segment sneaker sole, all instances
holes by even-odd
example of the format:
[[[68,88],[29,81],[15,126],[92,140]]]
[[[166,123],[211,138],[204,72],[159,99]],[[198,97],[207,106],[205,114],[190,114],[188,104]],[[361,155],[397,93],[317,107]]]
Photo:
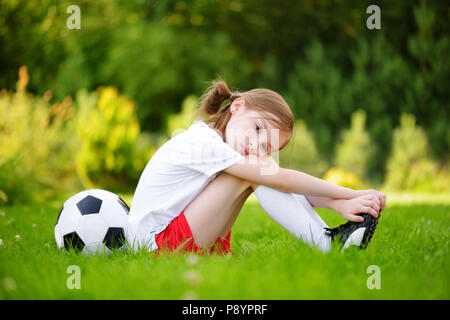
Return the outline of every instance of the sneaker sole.
[[[341,250],[341,252],[345,250],[349,247],[353,245],[362,247],[361,246],[362,242],[366,233],[367,228],[366,227],[363,227],[356,229],[349,237],[344,244]]]
[[[378,218],[375,218],[369,214],[365,213],[363,216],[366,222],[367,220],[368,222],[366,229],[366,233],[365,231],[360,247],[362,249],[366,249],[369,243],[372,238],[378,224]]]
[[[365,213],[360,215],[364,217],[364,222],[360,223],[361,227],[360,227],[353,232],[347,240],[341,250],[341,252],[348,248],[349,246],[353,245],[357,245],[362,249],[366,249],[369,243],[372,238],[375,231],[379,220],[375,218],[369,214]]]

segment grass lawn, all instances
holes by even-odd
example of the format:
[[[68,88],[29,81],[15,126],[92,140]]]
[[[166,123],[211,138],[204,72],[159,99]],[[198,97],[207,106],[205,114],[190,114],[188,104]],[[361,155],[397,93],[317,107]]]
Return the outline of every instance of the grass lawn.
[[[450,299],[448,246],[450,230],[450,202],[439,203],[413,202],[409,205],[400,201],[390,203],[382,213],[377,230],[367,250],[363,251],[353,248],[341,254],[336,248],[326,255],[297,240],[267,216],[257,202],[248,200],[232,231],[232,249],[235,255],[202,257],[197,255],[184,254],[157,257],[144,251],[137,253],[115,252],[109,256],[97,257],[88,257],[58,250],[54,239],[53,228],[62,201],[40,205],[0,207],[0,299]],[[71,265],[79,265],[81,273],[81,289],[68,290],[66,283],[71,274],[65,271]],[[373,274],[366,272],[371,264],[380,267],[381,289],[368,289],[367,280]],[[328,209],[316,209],[330,227],[346,221],[338,214]],[[131,204],[130,197],[126,197],[127,203]]]

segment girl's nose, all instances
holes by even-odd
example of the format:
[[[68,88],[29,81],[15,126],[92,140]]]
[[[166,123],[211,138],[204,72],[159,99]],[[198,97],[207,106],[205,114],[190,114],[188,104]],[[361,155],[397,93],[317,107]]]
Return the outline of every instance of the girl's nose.
[[[261,154],[263,151],[262,147],[260,145],[260,150],[258,150],[258,143],[253,141],[250,141],[249,144],[249,153],[254,154],[255,154],[255,155],[259,153]]]
[[[250,141],[249,144],[249,153],[257,153],[254,151],[257,151],[255,147],[256,147],[256,144],[252,141]]]

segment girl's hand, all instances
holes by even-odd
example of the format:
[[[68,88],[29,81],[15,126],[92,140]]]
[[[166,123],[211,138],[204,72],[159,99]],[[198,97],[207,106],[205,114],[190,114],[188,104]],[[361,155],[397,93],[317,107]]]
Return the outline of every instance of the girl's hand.
[[[364,217],[357,215],[360,213],[370,213],[373,217],[378,218],[381,205],[380,201],[378,196],[372,193],[370,193],[351,199],[338,199],[339,204],[337,205],[335,210],[341,214],[346,219],[350,221],[357,222],[364,222]]]
[[[380,211],[384,210],[386,203],[386,196],[385,194],[374,189],[370,189],[366,190],[358,190],[358,197],[365,195],[372,195],[378,198],[379,199],[380,207]]]

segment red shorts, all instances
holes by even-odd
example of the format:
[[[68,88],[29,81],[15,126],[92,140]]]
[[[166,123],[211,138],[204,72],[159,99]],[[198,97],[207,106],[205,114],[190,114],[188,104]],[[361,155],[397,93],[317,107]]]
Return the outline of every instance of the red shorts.
[[[205,249],[196,245],[195,245],[192,233],[184,214],[184,209],[163,231],[155,235],[156,244],[158,245],[159,250],[174,251],[180,251],[199,252],[202,256],[204,252],[209,253],[226,254],[231,252],[233,254],[230,247],[230,243],[231,229],[224,239],[218,238],[213,246]]]

